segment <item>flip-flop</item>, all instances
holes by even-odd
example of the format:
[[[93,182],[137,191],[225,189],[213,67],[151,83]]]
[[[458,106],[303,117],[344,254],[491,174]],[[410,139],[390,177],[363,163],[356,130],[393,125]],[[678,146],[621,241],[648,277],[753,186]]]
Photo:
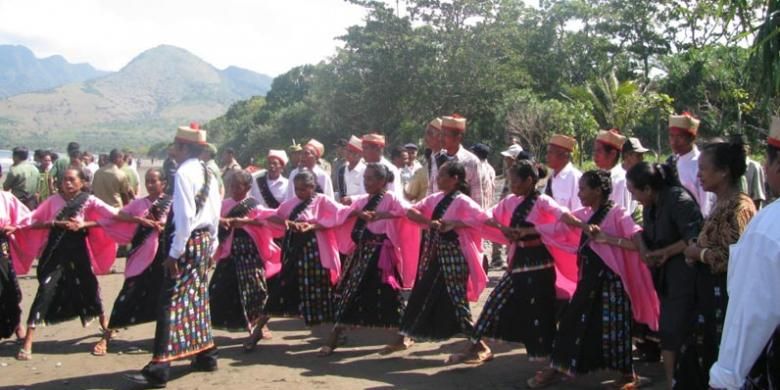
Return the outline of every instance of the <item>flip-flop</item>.
[[[29,350],[25,350],[24,348],[20,348],[16,356],[16,360],[23,361],[27,361],[32,360],[32,352]]]

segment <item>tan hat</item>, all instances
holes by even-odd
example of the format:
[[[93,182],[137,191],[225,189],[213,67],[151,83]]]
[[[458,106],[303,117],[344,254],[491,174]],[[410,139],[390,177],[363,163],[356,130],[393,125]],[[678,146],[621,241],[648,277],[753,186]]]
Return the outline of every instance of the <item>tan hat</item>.
[[[560,134],[554,134],[550,139],[547,145],[553,145],[569,151],[569,152],[573,152],[576,146],[576,140],[572,137]]]
[[[361,143],[369,143],[377,145],[383,147],[386,145],[386,141],[385,136],[380,134],[374,133],[370,133],[363,136],[361,141],[363,142]]]
[[[442,126],[442,119],[438,117],[429,122],[427,126],[432,127],[436,129],[441,130]]]
[[[668,127],[670,132],[684,132],[695,136],[697,135],[700,122],[700,120],[694,117],[688,112],[684,112],[680,115],[670,115]]]
[[[346,146],[346,147],[351,149],[354,151],[358,152],[362,152],[362,140],[354,135],[352,135],[349,140]]]
[[[324,154],[325,149],[323,144],[315,139],[311,139],[302,147],[306,148],[310,148],[314,150],[318,158],[322,157]]]
[[[298,152],[302,151],[302,147],[300,144],[296,143],[294,139],[293,138],[292,143],[288,148],[288,149],[291,153]]]
[[[203,130],[201,130],[198,123],[193,122],[188,126],[181,126],[177,129],[175,137],[174,142],[191,144],[202,145],[206,145],[206,132]]]
[[[780,148],[780,117],[774,116],[772,118],[769,135],[767,139],[767,143],[773,147]]]
[[[441,129],[444,130],[452,130],[463,133],[466,129],[466,124],[467,120],[463,117],[458,114],[454,114],[450,116],[446,116],[442,118],[442,122]]]
[[[626,137],[620,134],[618,129],[613,128],[609,130],[603,130],[599,131],[596,139],[597,141],[612,147],[620,151],[625,143]]]
[[[273,158],[277,159],[281,162],[283,166],[287,164],[289,160],[287,154],[284,150],[276,150],[272,149],[268,151],[267,159],[271,159]]]

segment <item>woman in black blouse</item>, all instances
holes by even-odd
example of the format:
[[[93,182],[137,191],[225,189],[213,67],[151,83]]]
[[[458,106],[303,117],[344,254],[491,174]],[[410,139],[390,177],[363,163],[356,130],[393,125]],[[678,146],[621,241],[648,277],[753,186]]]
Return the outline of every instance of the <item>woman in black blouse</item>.
[[[628,188],[634,198],[644,206],[643,215],[643,242],[640,249],[642,259],[653,270],[656,288],[661,304],[659,331],[665,372],[669,388],[671,388],[677,354],[690,330],[693,319],[695,284],[695,269],[686,265],[683,253],[687,242],[697,237],[701,228],[702,218],[699,206],[694,199],[680,184],[675,169],[668,165],[641,162],[627,172]]]

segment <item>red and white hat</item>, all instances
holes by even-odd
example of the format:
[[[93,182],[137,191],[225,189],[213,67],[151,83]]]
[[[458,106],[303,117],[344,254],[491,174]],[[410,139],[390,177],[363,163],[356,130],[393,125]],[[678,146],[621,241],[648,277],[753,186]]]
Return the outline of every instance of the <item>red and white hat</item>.
[[[352,135],[349,140],[346,146],[348,148],[356,152],[362,153],[362,140],[354,135]]]
[[[273,158],[279,160],[282,164],[283,166],[287,164],[289,160],[287,154],[284,150],[276,150],[272,149],[268,151],[267,159],[271,159]]]
[[[316,156],[320,159],[324,154],[325,149],[323,144],[315,139],[312,138],[312,139],[307,142],[303,147],[308,148],[314,151]]]
[[[597,136],[596,141],[600,142],[606,145],[610,146],[619,151],[623,148],[626,138],[625,136],[621,135],[619,130],[615,128],[608,130],[600,130]]]
[[[697,136],[698,130],[700,124],[700,120],[694,117],[689,112],[684,112],[680,115],[671,115],[669,118],[669,125],[668,123],[669,132],[678,132],[685,133],[689,134],[693,136]]]
[[[780,148],[780,117],[774,116],[772,118],[769,135],[767,139],[767,143],[772,146],[776,148]]]
[[[573,152],[576,146],[576,140],[572,137],[560,134],[554,134],[550,139],[548,145],[556,146],[566,150],[570,152]]]
[[[377,133],[371,133],[364,135],[362,138],[362,142],[363,144],[368,143],[378,145],[382,147],[386,146],[386,141],[385,136]]]
[[[463,117],[458,114],[453,114],[450,116],[446,116],[442,117],[441,122],[442,120],[441,129],[444,130],[453,130],[462,133],[466,131],[466,127],[467,119]]]
[[[178,127],[176,133],[175,137],[174,142],[191,144],[200,145],[206,145],[206,132],[200,129],[199,123],[192,122],[189,126],[182,126]]]
[[[428,125],[430,127],[440,130],[442,129],[442,118],[437,117],[429,122]]]

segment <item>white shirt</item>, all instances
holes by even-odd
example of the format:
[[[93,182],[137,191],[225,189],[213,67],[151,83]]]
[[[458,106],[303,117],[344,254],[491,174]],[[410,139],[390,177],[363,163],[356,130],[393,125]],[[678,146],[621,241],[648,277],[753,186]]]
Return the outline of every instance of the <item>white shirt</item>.
[[[268,184],[269,190],[274,198],[280,203],[284,202],[288,188],[288,179],[281,175],[275,180],[273,180],[267,177],[266,178]],[[267,174],[267,170],[264,169],[252,174],[252,180],[250,193],[252,197],[258,200],[259,204],[267,208],[271,208],[267,204],[263,196],[257,183],[258,178]]]
[[[618,163],[610,170],[612,185],[612,191],[610,195],[610,198],[615,204],[620,206],[629,211],[629,213],[633,213],[636,207],[636,202],[632,201],[632,197],[627,187],[626,172],[622,167],[620,163]]]
[[[198,158],[192,158],[183,162],[178,169],[174,179],[174,187],[172,209],[174,213],[173,220],[175,229],[169,256],[175,258],[180,258],[185,252],[186,244],[194,230],[208,228],[211,238],[210,255],[214,255],[218,245],[217,233],[222,201],[219,191],[219,187],[217,179],[211,171],[206,170],[211,177],[208,195],[199,213],[196,213],[195,197],[204,185],[204,171],[203,166]]]
[[[720,346],[718,359],[710,370],[710,386],[714,388],[740,389],[751,368],[780,324],[780,241],[776,238],[780,229],[780,202],[773,202],[758,213],[751,221],[737,243],[731,246],[727,275],[727,288],[729,299]]]
[[[401,179],[401,174],[399,169],[393,164],[383,156],[379,162],[380,164],[384,165],[389,168],[389,170],[393,173],[394,177],[393,182],[389,182],[386,187],[387,191],[391,191],[396,192],[397,190],[402,197],[403,193],[403,187]]]
[[[579,186],[579,181],[582,175],[581,171],[574,167],[573,163],[569,162],[556,175],[554,172],[547,182],[545,188],[542,192],[546,192],[546,186],[552,185],[552,197],[561,205],[567,207],[571,212],[582,208],[581,202],[578,196]]]
[[[479,168],[480,170],[480,177],[482,184],[482,205],[481,203],[482,208],[486,210],[494,204],[495,192],[495,180],[496,174],[494,169],[490,163],[486,160],[480,162]]]
[[[332,181],[329,174],[322,169],[319,165],[315,165],[311,172],[316,176],[317,183],[322,190],[323,195],[330,197],[331,199],[335,199],[335,195]],[[285,201],[295,197],[295,189],[293,183],[289,183],[285,197]],[[293,181],[295,177],[301,168],[296,168],[289,175],[290,181]]]
[[[694,145],[691,151],[683,155],[678,155],[677,164],[676,164],[680,181],[683,186],[690,191],[700,207],[703,216],[707,217],[715,204],[716,198],[714,194],[704,191],[697,176],[698,172],[698,160],[701,153],[698,148]]]
[[[350,196],[364,194],[366,193],[364,186],[364,181],[363,176],[367,165],[361,159],[351,171],[348,164],[345,165],[344,176],[344,181],[346,189],[346,193],[339,195],[344,196]]]
[[[449,160],[457,161],[463,164],[466,172],[466,182],[470,189],[470,197],[481,206],[482,202],[482,184],[480,176],[480,168],[479,170],[480,161],[478,157],[466,149],[460,144],[459,148],[454,156],[447,156]],[[436,181],[439,167],[436,163],[436,159],[437,155],[447,155],[447,151],[443,148],[440,152],[432,155],[432,159],[431,176],[429,182],[429,195],[438,192],[438,187]]]

